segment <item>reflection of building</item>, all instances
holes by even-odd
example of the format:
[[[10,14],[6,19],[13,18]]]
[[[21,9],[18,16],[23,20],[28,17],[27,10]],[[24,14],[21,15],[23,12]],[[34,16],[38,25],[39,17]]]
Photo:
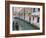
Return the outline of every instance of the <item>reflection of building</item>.
[[[33,24],[38,27],[39,27],[39,21],[40,23],[39,19],[40,21],[40,15],[39,17],[40,13],[40,9],[38,8],[17,8],[15,7],[13,11],[14,11],[13,14],[13,16],[23,19],[31,23],[32,24]]]

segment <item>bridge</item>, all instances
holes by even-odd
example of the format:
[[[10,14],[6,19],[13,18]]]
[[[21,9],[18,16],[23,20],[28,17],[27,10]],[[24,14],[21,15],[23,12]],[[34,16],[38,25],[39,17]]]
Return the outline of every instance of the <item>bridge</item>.
[[[14,22],[16,23],[17,21],[19,29],[20,30],[37,30],[41,29],[35,26],[29,22],[25,20],[18,17],[13,18],[15,19]],[[16,29],[14,25],[13,27],[15,29]]]

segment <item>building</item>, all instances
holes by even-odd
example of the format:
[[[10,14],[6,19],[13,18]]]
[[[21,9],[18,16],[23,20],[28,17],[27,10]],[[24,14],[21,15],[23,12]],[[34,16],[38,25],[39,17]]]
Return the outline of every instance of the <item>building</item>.
[[[33,8],[32,11],[31,18],[31,22],[30,20],[31,24],[33,24],[38,27],[40,27],[40,8]]]

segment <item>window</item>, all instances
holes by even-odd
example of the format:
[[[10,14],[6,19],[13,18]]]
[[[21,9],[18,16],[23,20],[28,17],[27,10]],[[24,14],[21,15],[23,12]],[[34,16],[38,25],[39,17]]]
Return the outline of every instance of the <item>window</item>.
[[[39,18],[38,16],[37,21],[39,24]]]
[[[35,8],[33,8],[33,12],[35,12]]]
[[[38,13],[40,10],[40,8],[38,8]]]
[[[34,17],[33,15],[33,19],[34,21]]]

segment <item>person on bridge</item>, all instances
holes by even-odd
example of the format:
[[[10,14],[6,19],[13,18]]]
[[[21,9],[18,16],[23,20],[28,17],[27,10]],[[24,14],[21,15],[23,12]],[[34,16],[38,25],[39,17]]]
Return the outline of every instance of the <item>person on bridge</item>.
[[[13,32],[15,29],[14,24],[14,20],[13,22],[13,27],[12,25],[13,28]]]

